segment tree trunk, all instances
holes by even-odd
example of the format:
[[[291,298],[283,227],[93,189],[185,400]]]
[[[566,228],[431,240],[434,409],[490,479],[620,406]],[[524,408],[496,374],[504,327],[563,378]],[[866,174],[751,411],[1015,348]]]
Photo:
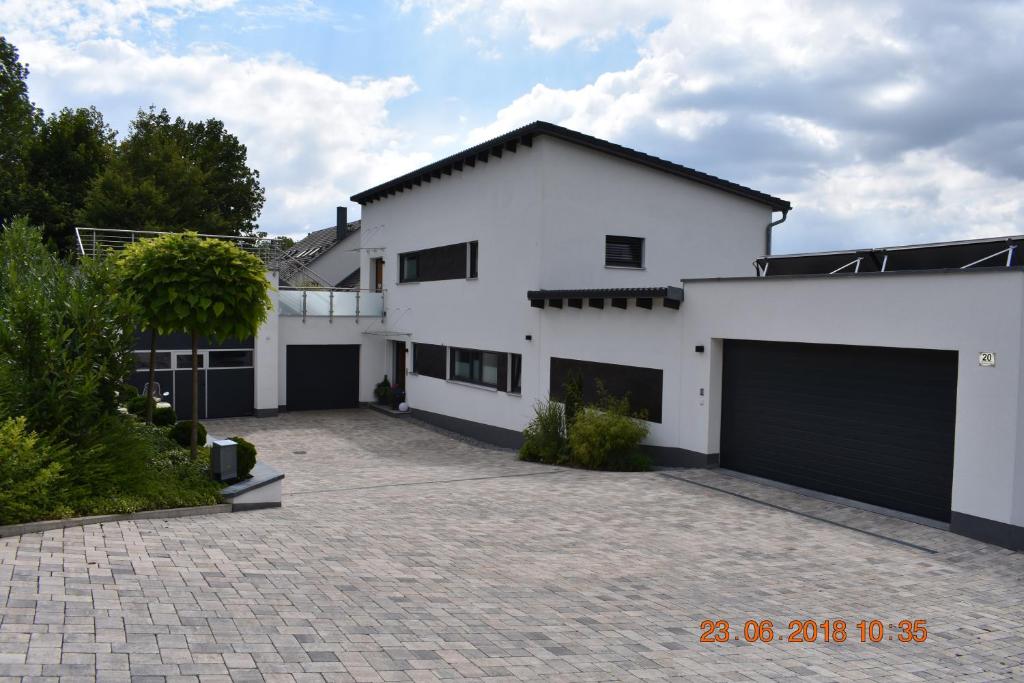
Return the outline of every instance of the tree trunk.
[[[155,330],[151,330],[151,345],[149,357],[149,366],[147,390],[148,397],[152,399],[148,401],[146,407],[146,422],[151,425],[153,421],[154,403],[155,403],[153,393],[155,382],[155,359],[157,347],[157,335]]]
[[[192,336],[192,418],[190,442],[193,459],[197,458],[198,450],[197,438],[198,430],[198,369],[197,365],[198,361],[198,337],[197,333],[193,331]]]

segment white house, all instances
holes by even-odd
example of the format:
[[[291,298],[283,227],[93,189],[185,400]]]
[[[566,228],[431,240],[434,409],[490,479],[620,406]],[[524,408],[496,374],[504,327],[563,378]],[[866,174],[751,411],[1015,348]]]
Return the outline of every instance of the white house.
[[[503,446],[516,446],[537,401],[558,395],[567,372],[580,372],[591,389],[596,378],[646,411],[651,426],[647,444],[659,464],[721,467],[887,510],[1012,548],[1024,549],[1024,331],[1024,277],[1016,238],[884,250],[770,257],[770,234],[790,210],[789,202],[685,167],[544,122],[533,123],[351,197],[362,206],[358,290],[279,289],[275,313],[255,339],[254,408],[258,415],[298,409],[353,407],[373,400],[373,386],[385,376],[404,387],[414,416]]]

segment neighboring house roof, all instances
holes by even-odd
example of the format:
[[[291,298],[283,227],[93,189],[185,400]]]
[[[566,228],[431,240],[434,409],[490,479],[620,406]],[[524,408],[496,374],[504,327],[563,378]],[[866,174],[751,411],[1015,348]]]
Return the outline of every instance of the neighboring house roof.
[[[790,202],[691,168],[640,152],[636,150],[543,121],[537,121],[525,126],[352,196],[351,200],[362,205],[451,174],[453,170],[463,170],[465,166],[473,167],[478,162],[484,163],[492,156],[501,157],[504,152],[515,152],[519,144],[531,148],[534,137],[544,135],[575,144],[696,182],[764,204],[777,211],[788,211],[791,207]]]
[[[338,233],[336,225],[323,229],[314,231],[310,233],[285,252],[285,256],[302,264],[307,265],[334,246],[338,241]],[[347,223],[345,232],[341,238],[344,239],[360,229],[361,221],[357,220]]]
[[[355,289],[359,288],[361,270],[358,268],[334,285],[338,288],[347,289]]]

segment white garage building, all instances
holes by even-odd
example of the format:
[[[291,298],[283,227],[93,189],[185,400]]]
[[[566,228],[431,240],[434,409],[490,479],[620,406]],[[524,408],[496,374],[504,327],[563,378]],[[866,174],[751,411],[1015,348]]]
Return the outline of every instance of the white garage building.
[[[771,226],[784,220],[790,203],[718,178],[548,123],[539,121],[353,196],[363,211],[358,239],[360,290],[280,290],[275,314],[254,341],[256,413],[370,403],[374,385],[385,375],[404,387],[415,416],[505,446],[516,446],[537,401],[559,394],[562,378],[572,370],[629,394],[650,420],[648,446],[664,465],[718,466],[913,516],[1005,547],[1024,549],[1024,366],[1024,280],[1015,239],[856,252],[769,257]]]

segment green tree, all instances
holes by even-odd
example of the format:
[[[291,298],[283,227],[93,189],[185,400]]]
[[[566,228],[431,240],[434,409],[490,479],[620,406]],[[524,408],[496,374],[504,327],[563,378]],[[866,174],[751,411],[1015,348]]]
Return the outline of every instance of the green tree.
[[[78,264],[58,258],[43,245],[40,229],[30,227],[24,218],[18,218],[0,234],[0,417],[26,416],[28,428],[80,446],[105,418],[116,414],[117,392],[133,369],[133,348],[138,310],[130,297],[120,289],[117,269],[103,260],[84,259]]]
[[[0,224],[4,224],[23,211],[22,194],[25,181],[25,153],[39,123],[40,112],[29,99],[26,81],[29,71],[27,65],[21,65],[16,47],[0,35]]]
[[[75,217],[84,205],[86,196],[94,180],[106,167],[112,158],[116,134],[104,121],[101,113],[93,107],[73,109],[66,108],[45,118],[27,149],[27,186],[24,199],[26,212],[32,223],[43,227],[45,238],[67,252],[74,247]]]
[[[94,179],[79,217],[85,225],[98,228],[153,229],[180,232],[192,230],[217,235],[254,235],[264,200],[264,191],[259,182],[259,172],[247,167],[247,148],[216,119],[199,122],[187,122],[179,117],[172,120],[167,110],[139,110],[127,137],[118,146],[110,164]]]
[[[225,240],[201,238],[194,233],[169,234],[135,243],[126,248],[119,260],[125,289],[134,293],[143,307],[147,328],[158,334],[181,332],[190,333],[192,341],[192,415],[191,448],[193,456],[197,454],[198,396],[198,337],[204,336],[216,339],[243,338],[254,335],[265,320],[271,304],[267,293],[269,286],[262,261]]]

